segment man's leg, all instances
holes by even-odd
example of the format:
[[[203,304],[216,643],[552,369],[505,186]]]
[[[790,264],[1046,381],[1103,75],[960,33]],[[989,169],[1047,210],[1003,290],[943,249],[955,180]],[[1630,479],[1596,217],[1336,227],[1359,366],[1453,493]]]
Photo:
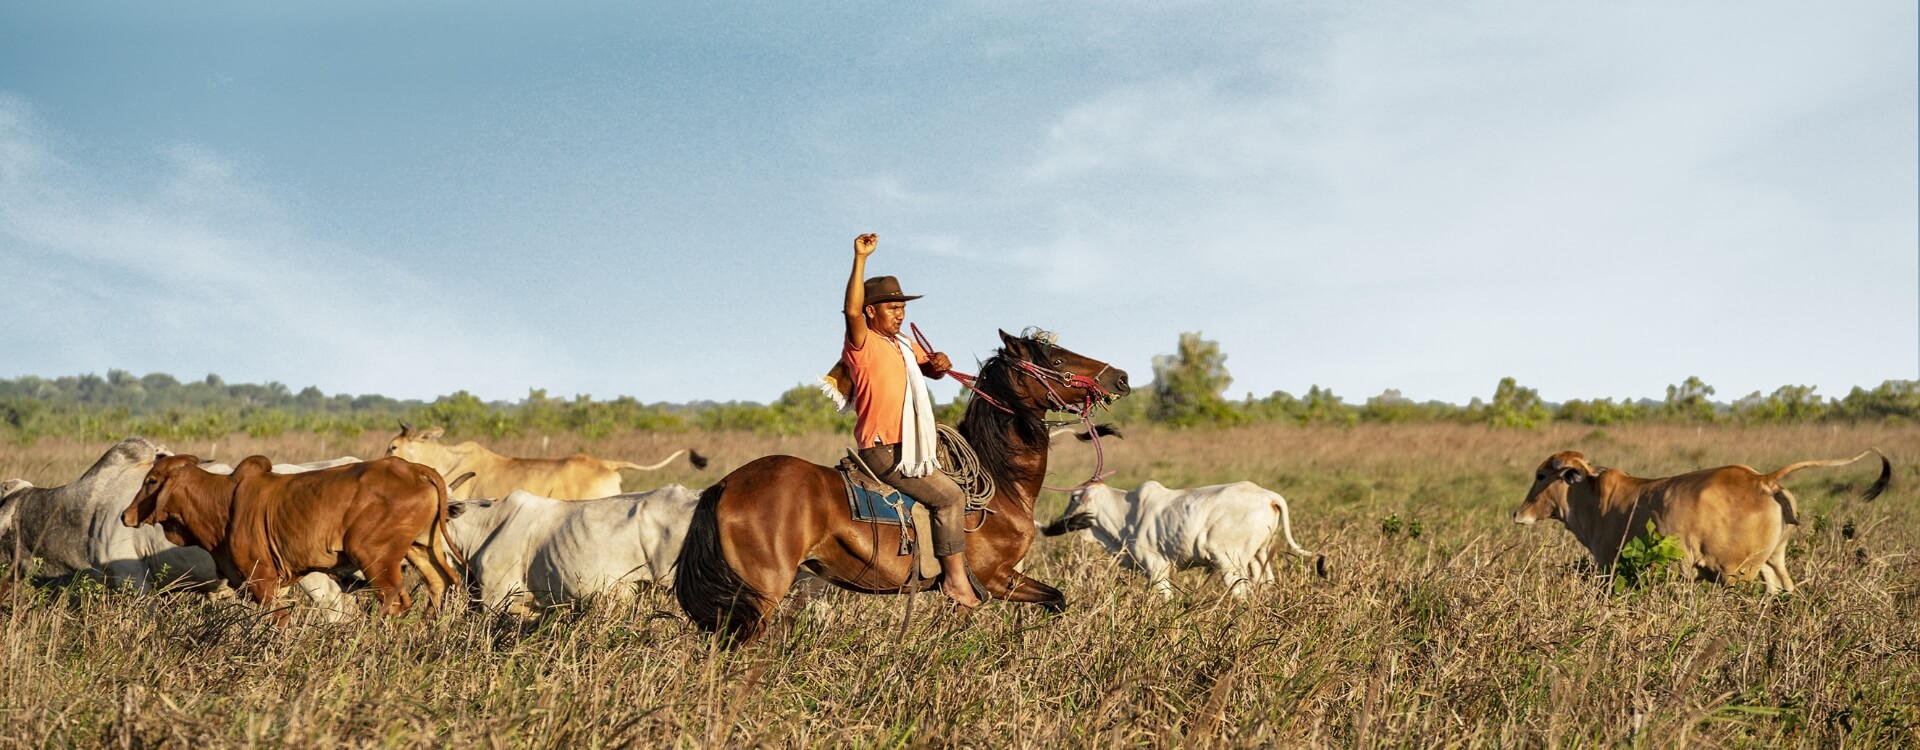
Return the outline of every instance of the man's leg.
[[[942,569],[942,592],[957,603],[969,608],[978,606],[982,601],[970,582],[966,564],[964,519],[966,498],[963,490],[943,473],[936,471],[924,477],[906,477],[896,470],[898,446],[884,446],[860,452],[861,456],[883,481],[905,492],[927,506],[930,511],[934,554]]]
[[[937,471],[927,476],[914,478],[890,476],[888,481],[901,480],[895,485],[929,507],[931,518],[934,554],[943,571],[942,592],[960,604],[971,608],[982,602],[968,578],[965,554],[966,547],[964,525],[965,493],[946,475]]]

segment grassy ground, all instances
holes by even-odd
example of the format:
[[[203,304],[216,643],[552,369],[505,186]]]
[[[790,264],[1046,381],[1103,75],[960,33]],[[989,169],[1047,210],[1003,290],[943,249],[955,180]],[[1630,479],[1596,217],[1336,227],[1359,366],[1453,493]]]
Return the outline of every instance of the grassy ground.
[[[1027,571],[1068,591],[1070,611],[1050,618],[1033,608],[997,603],[970,617],[923,596],[905,626],[906,599],[833,595],[757,646],[722,654],[683,622],[669,592],[647,591],[634,606],[586,606],[527,627],[482,616],[273,629],[248,607],[184,595],[144,597],[83,587],[62,592],[21,586],[0,594],[0,746],[411,746],[588,747],[626,745],[991,746],[1916,746],[1920,732],[1920,427],[1560,428],[1528,432],[1449,426],[1368,426],[1356,429],[1253,428],[1223,432],[1140,431],[1107,446],[1118,486],[1153,477],[1173,486],[1253,479],[1288,497],[1300,543],[1328,555],[1332,576],[1322,581],[1298,563],[1246,602],[1224,599],[1215,582],[1188,573],[1173,603],[1163,603],[1089,542],[1058,538],[1038,543]],[[1851,498],[1874,477],[1870,466],[1805,471],[1790,481],[1809,519],[1790,558],[1803,592],[1787,597],[1674,582],[1619,596],[1576,564],[1585,554],[1556,523],[1517,528],[1508,521],[1538,463],[1556,449],[1581,449],[1597,462],[1647,477],[1732,462],[1770,469],[1799,458],[1849,456],[1870,445],[1888,451],[1897,466],[1894,489],[1872,504]],[[554,436],[547,449],[647,461],[689,444],[714,457],[714,467],[628,475],[630,490],[673,480],[699,488],[762,453],[785,452],[825,461],[845,442],[831,434],[782,440],[741,435],[633,434],[593,442]],[[22,476],[44,486],[70,481],[106,446],[49,440],[0,450],[0,477]],[[382,452],[380,435],[348,447],[293,437],[219,444],[223,461],[262,451],[282,462]],[[1091,450],[1075,443],[1056,449],[1055,482],[1073,482],[1092,470]],[[504,453],[540,454],[537,436],[499,444]],[[1044,521],[1064,503],[1052,494],[1041,504]]]

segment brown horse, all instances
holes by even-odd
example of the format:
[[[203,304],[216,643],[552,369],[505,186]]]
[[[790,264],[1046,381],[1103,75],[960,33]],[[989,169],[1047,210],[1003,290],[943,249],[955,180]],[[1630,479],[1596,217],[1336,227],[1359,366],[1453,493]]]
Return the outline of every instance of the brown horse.
[[[934,588],[938,580],[913,581],[914,557],[898,555],[900,527],[853,521],[840,472],[791,456],[775,455],[749,462],[706,490],[699,499],[676,569],[675,594],[691,620],[703,630],[718,631],[729,645],[752,640],[770,622],[801,566],[844,589],[871,594],[894,594]],[[1066,604],[1063,592],[1015,571],[1035,537],[1033,506],[1047,469],[1049,434],[1043,417],[1049,409],[1080,412],[1130,392],[1125,372],[1034,338],[1016,338],[1002,331],[1003,348],[984,364],[959,429],[997,485],[983,515],[969,514],[966,553],[972,571],[992,598],[1037,604],[1057,612]]]

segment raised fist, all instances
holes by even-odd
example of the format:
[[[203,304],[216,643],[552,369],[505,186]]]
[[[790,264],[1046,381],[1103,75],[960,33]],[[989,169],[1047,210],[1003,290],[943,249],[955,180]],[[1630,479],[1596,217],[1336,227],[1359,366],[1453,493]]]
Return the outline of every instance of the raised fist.
[[[877,234],[867,233],[859,236],[855,239],[854,246],[857,257],[865,257],[873,253],[877,246]]]

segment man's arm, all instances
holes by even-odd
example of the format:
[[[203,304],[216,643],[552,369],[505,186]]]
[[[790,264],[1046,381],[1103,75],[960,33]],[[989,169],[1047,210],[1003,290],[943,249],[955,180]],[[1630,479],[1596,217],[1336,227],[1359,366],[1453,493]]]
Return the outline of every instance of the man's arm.
[[[928,355],[927,361],[920,364],[920,371],[927,377],[938,379],[943,377],[951,368],[950,360],[944,353],[936,352]]]
[[[863,349],[868,331],[864,315],[864,263],[877,247],[877,234],[868,233],[858,236],[854,242],[855,256],[845,298],[846,338],[853,349]]]

